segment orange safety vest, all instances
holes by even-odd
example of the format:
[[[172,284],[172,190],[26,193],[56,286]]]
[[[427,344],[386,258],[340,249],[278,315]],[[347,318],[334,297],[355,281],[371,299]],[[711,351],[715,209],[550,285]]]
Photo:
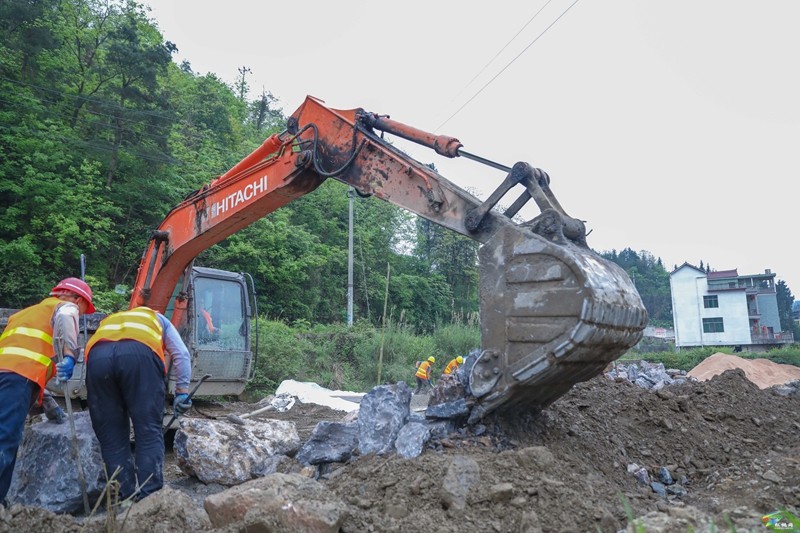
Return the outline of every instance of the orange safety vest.
[[[424,379],[428,379],[428,369],[430,368],[431,364],[429,361],[425,360],[419,366],[415,376]]]
[[[458,368],[458,363],[456,359],[454,357],[448,364],[444,370],[444,374],[450,374]]]
[[[41,402],[45,385],[55,373],[52,317],[57,306],[64,302],[52,296],[44,300],[40,303],[21,310],[9,317],[8,323],[0,339],[0,370],[10,371],[20,375],[36,383],[40,388],[39,402]]]
[[[163,340],[163,328],[155,311],[143,306],[109,315],[101,321],[97,330],[87,344],[85,358],[86,365],[93,346],[101,341],[135,340],[147,346],[158,355],[164,365],[166,374],[167,369],[165,360]]]
[[[205,320],[207,327],[209,333],[213,333],[215,330],[213,323],[212,318],[210,314],[207,310],[203,309],[202,314]]]

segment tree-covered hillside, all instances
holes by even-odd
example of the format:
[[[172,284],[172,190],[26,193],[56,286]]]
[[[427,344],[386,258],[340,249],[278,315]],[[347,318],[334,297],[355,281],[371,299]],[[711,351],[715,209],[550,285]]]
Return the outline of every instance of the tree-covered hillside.
[[[132,285],[148,236],[175,204],[234,165],[271,134],[285,128],[285,118],[269,91],[251,98],[243,76],[233,88],[213,74],[197,75],[187,62],[177,66],[171,59],[178,46],[165,40],[143,7],[131,1],[65,0],[6,0],[0,4],[0,306],[19,307],[39,300],[59,278],[80,274],[80,254],[87,255],[87,273],[101,309],[109,312],[125,304],[128,296],[113,292]],[[199,265],[251,272],[256,281],[260,309],[267,317],[314,323],[342,322],[346,317],[348,222],[348,187],[330,179],[316,191],[292,203],[201,254]],[[381,200],[355,198],[355,318],[380,323],[388,270],[390,310],[395,318],[423,331],[477,311],[476,243],[432,226]]]

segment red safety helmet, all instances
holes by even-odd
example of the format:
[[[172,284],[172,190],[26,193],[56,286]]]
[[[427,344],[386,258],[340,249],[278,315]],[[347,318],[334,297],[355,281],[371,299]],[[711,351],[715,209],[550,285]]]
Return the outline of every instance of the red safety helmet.
[[[71,292],[83,298],[88,304],[86,313],[90,314],[95,312],[95,308],[92,302],[92,291],[88,284],[79,278],[72,277],[61,280],[50,292],[50,295],[56,296],[65,292]]]

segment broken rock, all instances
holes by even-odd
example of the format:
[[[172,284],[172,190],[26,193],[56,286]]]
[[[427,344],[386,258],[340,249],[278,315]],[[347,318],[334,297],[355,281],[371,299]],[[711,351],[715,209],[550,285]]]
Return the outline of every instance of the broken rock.
[[[305,531],[338,533],[348,514],[347,506],[318,482],[296,474],[276,474],[252,480],[217,494],[207,497],[204,502],[204,507],[214,527],[243,531]]]
[[[411,391],[404,381],[396,384],[376,386],[361,399],[358,421],[359,432],[358,437],[359,442],[358,447],[361,455],[373,453],[381,455],[391,452],[396,438],[400,430],[406,423],[409,417],[411,398]]]
[[[295,458],[299,463],[315,465],[325,463],[344,462],[350,459],[358,443],[358,424],[354,421],[347,424],[323,421],[318,423],[307,442],[301,447]]]
[[[270,471],[271,458],[277,455],[292,455],[298,450],[300,443],[299,437],[294,423],[279,420],[249,421],[244,425],[233,424],[218,420],[184,419],[175,435],[174,449],[178,466],[185,473],[196,477],[204,483],[215,483],[230,486],[242,483]]]
[[[419,456],[422,452],[426,443],[430,440],[431,435],[431,431],[426,424],[418,422],[409,422],[400,430],[395,441],[395,447],[399,455],[406,459],[410,459]]]
[[[442,481],[441,490],[441,501],[444,508],[449,509],[463,510],[466,506],[469,493],[472,486],[480,483],[480,467],[476,461],[470,457],[458,455],[454,456]]]
[[[73,444],[70,423],[60,424],[48,421],[30,425],[20,448],[20,455],[15,467],[9,492],[7,498],[10,503],[16,503],[43,508],[58,513],[76,513],[83,510],[83,500],[76,461],[71,452]],[[73,413],[80,461],[90,501],[94,501],[102,491],[106,480],[99,444],[92,427],[88,411]]]

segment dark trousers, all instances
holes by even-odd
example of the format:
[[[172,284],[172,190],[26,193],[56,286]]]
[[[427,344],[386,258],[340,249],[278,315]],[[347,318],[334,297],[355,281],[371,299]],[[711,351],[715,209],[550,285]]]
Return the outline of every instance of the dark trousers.
[[[430,381],[427,379],[414,376],[416,377],[416,386],[415,393],[419,393],[423,392],[427,389],[430,388]]]
[[[24,377],[12,372],[0,372],[0,503],[5,504],[5,499],[10,487],[19,446],[22,441],[27,414],[35,399],[39,389],[37,384]]]
[[[164,442],[162,430],[165,396],[164,366],[156,354],[144,344],[131,340],[123,340],[112,342],[101,342],[92,347],[86,367],[87,400],[92,425],[101,447],[101,452],[109,479],[119,467],[116,479],[120,484],[120,499],[127,499],[135,492],[138,480],[140,491],[138,498],[142,498],[160,489],[163,485]],[[133,425],[135,441],[135,457],[131,450],[129,418]]]

